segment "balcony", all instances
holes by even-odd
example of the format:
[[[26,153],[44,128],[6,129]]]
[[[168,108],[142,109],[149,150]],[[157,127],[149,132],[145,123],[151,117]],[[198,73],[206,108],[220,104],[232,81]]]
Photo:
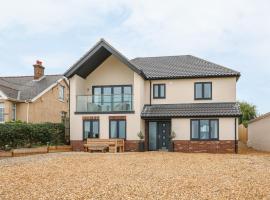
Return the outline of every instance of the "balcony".
[[[76,113],[110,113],[133,112],[133,95],[127,94],[116,94],[112,95],[78,95],[76,101]]]

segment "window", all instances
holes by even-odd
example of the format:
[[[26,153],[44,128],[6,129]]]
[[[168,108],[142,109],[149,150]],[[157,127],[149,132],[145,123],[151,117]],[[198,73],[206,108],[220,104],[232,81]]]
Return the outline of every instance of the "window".
[[[84,120],[83,123],[83,139],[86,140],[88,138],[99,138],[99,120]]]
[[[165,95],[166,91],[165,84],[154,84],[153,87],[153,98],[156,99],[161,98],[165,98],[166,94]]]
[[[3,123],[4,121],[4,103],[0,103],[0,123]]]
[[[219,123],[217,119],[198,119],[194,120],[191,120],[191,139],[194,140],[218,140],[219,130]]]
[[[14,104],[16,103],[12,104],[12,121],[16,121],[16,104]]]
[[[110,120],[110,138],[118,138],[125,139],[126,137],[126,120]]]
[[[195,100],[212,99],[212,83],[210,82],[205,82],[201,83],[195,83]]]
[[[59,100],[65,101],[64,100],[64,89],[65,87],[61,85],[59,87]]]
[[[102,111],[117,111],[128,110],[132,110],[132,86],[130,85],[119,85],[117,86],[93,86],[93,102],[100,105],[102,109]]]

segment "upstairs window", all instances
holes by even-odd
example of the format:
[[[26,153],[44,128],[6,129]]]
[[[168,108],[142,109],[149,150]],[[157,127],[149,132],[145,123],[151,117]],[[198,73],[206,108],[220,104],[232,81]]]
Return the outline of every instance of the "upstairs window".
[[[64,101],[64,89],[65,87],[61,85],[59,87],[59,100]]]
[[[166,96],[166,89],[165,84],[154,84],[153,87],[153,97],[154,99],[165,98]]]
[[[212,99],[212,83],[210,82],[202,82],[200,83],[195,83],[195,100],[208,100]]]
[[[0,103],[0,123],[3,123],[4,121],[4,103]]]

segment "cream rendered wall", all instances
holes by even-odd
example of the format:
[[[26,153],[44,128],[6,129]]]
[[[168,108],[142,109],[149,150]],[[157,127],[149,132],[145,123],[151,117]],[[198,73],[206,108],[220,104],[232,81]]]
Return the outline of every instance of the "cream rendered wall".
[[[176,132],[176,136],[175,140],[190,140],[190,119],[182,118],[173,118],[171,122],[172,123],[172,127],[171,130]],[[235,118],[219,118],[219,140],[234,140],[235,138]],[[238,132],[236,135],[238,136]],[[237,123],[238,125],[238,120]]]
[[[265,151],[270,151],[270,116],[267,117],[251,123],[248,126],[248,146],[249,146],[255,149]]]
[[[166,84],[166,99],[153,99],[153,87],[152,90],[152,104],[163,104],[186,103],[197,103],[220,102],[236,102],[236,77],[225,77],[223,78],[210,78],[190,79],[186,79],[164,80],[152,80],[152,88],[154,84],[162,83]],[[194,100],[194,82],[212,82],[212,100]],[[145,88],[145,103],[149,103],[149,85],[149,81],[146,81]]]
[[[98,116],[100,121],[100,138],[109,138],[109,116],[126,116],[127,125],[126,129],[127,131],[126,135],[128,140],[138,140],[137,134],[140,130],[144,131],[144,122],[145,121],[141,120],[140,114],[144,104],[144,79],[128,67],[113,56],[111,56],[107,59],[85,79],[82,78],[76,75],[70,79],[70,119],[71,127],[70,125],[71,140],[82,140],[82,132],[83,127],[82,116]],[[129,114],[77,114],[77,115],[73,113],[76,111],[76,95],[92,94],[92,86],[99,85],[129,85],[129,84],[133,86],[133,104],[135,113]]]

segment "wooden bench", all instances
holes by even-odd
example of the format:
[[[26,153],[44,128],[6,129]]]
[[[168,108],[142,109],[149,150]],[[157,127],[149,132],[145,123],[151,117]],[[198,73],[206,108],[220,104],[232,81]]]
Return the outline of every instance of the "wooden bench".
[[[95,150],[96,151],[100,151],[105,152],[109,147],[109,152],[114,152],[116,153],[119,149],[119,152],[124,152],[124,140],[122,139],[91,139],[89,138],[88,137],[86,145],[85,143],[84,146],[85,151],[89,151],[91,152]]]

